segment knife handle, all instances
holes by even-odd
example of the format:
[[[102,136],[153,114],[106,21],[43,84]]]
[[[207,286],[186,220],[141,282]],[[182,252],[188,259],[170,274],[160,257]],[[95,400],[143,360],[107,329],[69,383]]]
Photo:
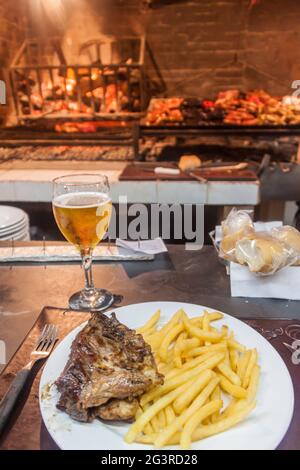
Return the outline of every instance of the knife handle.
[[[5,426],[9,420],[13,410],[14,410],[15,406],[27,380],[30,373],[30,369],[23,369],[18,372],[6,393],[0,403],[0,437],[3,432]]]

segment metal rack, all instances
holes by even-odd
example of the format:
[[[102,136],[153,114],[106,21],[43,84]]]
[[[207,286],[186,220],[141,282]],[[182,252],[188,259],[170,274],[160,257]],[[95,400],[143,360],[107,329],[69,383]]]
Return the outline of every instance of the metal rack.
[[[145,38],[141,37],[127,38],[105,42],[96,39],[82,45],[79,52],[80,64],[68,64],[59,41],[55,39],[49,40],[47,45],[36,40],[26,40],[16,55],[10,67],[9,73],[11,86],[17,118],[19,122],[41,119],[72,119],[83,120],[108,119],[112,120],[137,119],[143,115],[148,103],[145,82],[144,57],[145,53]],[[108,62],[104,61],[101,56],[101,49],[105,44],[109,49]],[[108,101],[113,94],[113,110],[109,106]],[[124,44],[128,44],[124,59]]]

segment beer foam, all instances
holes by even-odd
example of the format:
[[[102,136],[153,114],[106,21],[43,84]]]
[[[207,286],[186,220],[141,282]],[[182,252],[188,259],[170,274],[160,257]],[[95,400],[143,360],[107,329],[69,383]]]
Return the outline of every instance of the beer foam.
[[[93,192],[74,192],[60,195],[55,197],[53,201],[53,204],[58,207],[78,209],[85,208],[99,207],[100,205],[104,205],[111,201],[109,195],[105,193]]]

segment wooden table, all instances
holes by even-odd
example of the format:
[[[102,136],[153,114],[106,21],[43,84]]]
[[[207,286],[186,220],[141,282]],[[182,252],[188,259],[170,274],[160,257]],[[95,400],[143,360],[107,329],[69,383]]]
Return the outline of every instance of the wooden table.
[[[96,286],[101,286],[125,297],[122,305],[148,301],[179,301],[200,304],[222,310],[232,315],[242,318],[300,318],[300,302],[284,300],[251,299],[231,298],[229,280],[224,267],[218,260],[213,247],[205,247],[200,251],[186,251],[183,246],[169,246],[169,253],[157,256],[154,261],[115,263],[97,263],[94,268],[94,278]],[[0,266],[0,340],[5,341],[8,360],[30,329],[42,308],[47,305],[63,308],[67,306],[68,296],[83,286],[83,274],[78,264],[65,264],[63,265],[33,266]],[[11,430],[1,448],[36,449],[51,449],[55,447],[43,425],[39,415],[33,414],[24,438],[17,426]],[[36,406],[38,397],[34,395],[24,407]]]

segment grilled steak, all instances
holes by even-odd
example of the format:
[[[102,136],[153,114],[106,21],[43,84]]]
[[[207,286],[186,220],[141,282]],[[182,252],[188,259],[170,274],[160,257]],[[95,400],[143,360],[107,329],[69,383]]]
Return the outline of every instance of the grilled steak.
[[[66,412],[79,421],[91,421],[97,416],[103,419],[112,419],[126,420],[134,418],[137,408],[137,402],[135,398],[149,390],[153,386],[163,383],[163,376],[159,374],[149,345],[144,342],[143,337],[119,322],[113,313],[110,318],[100,313],[96,313],[91,318],[88,323],[78,334],[72,344],[70,356],[66,365],[61,375],[55,383],[61,395],[57,407]]]

